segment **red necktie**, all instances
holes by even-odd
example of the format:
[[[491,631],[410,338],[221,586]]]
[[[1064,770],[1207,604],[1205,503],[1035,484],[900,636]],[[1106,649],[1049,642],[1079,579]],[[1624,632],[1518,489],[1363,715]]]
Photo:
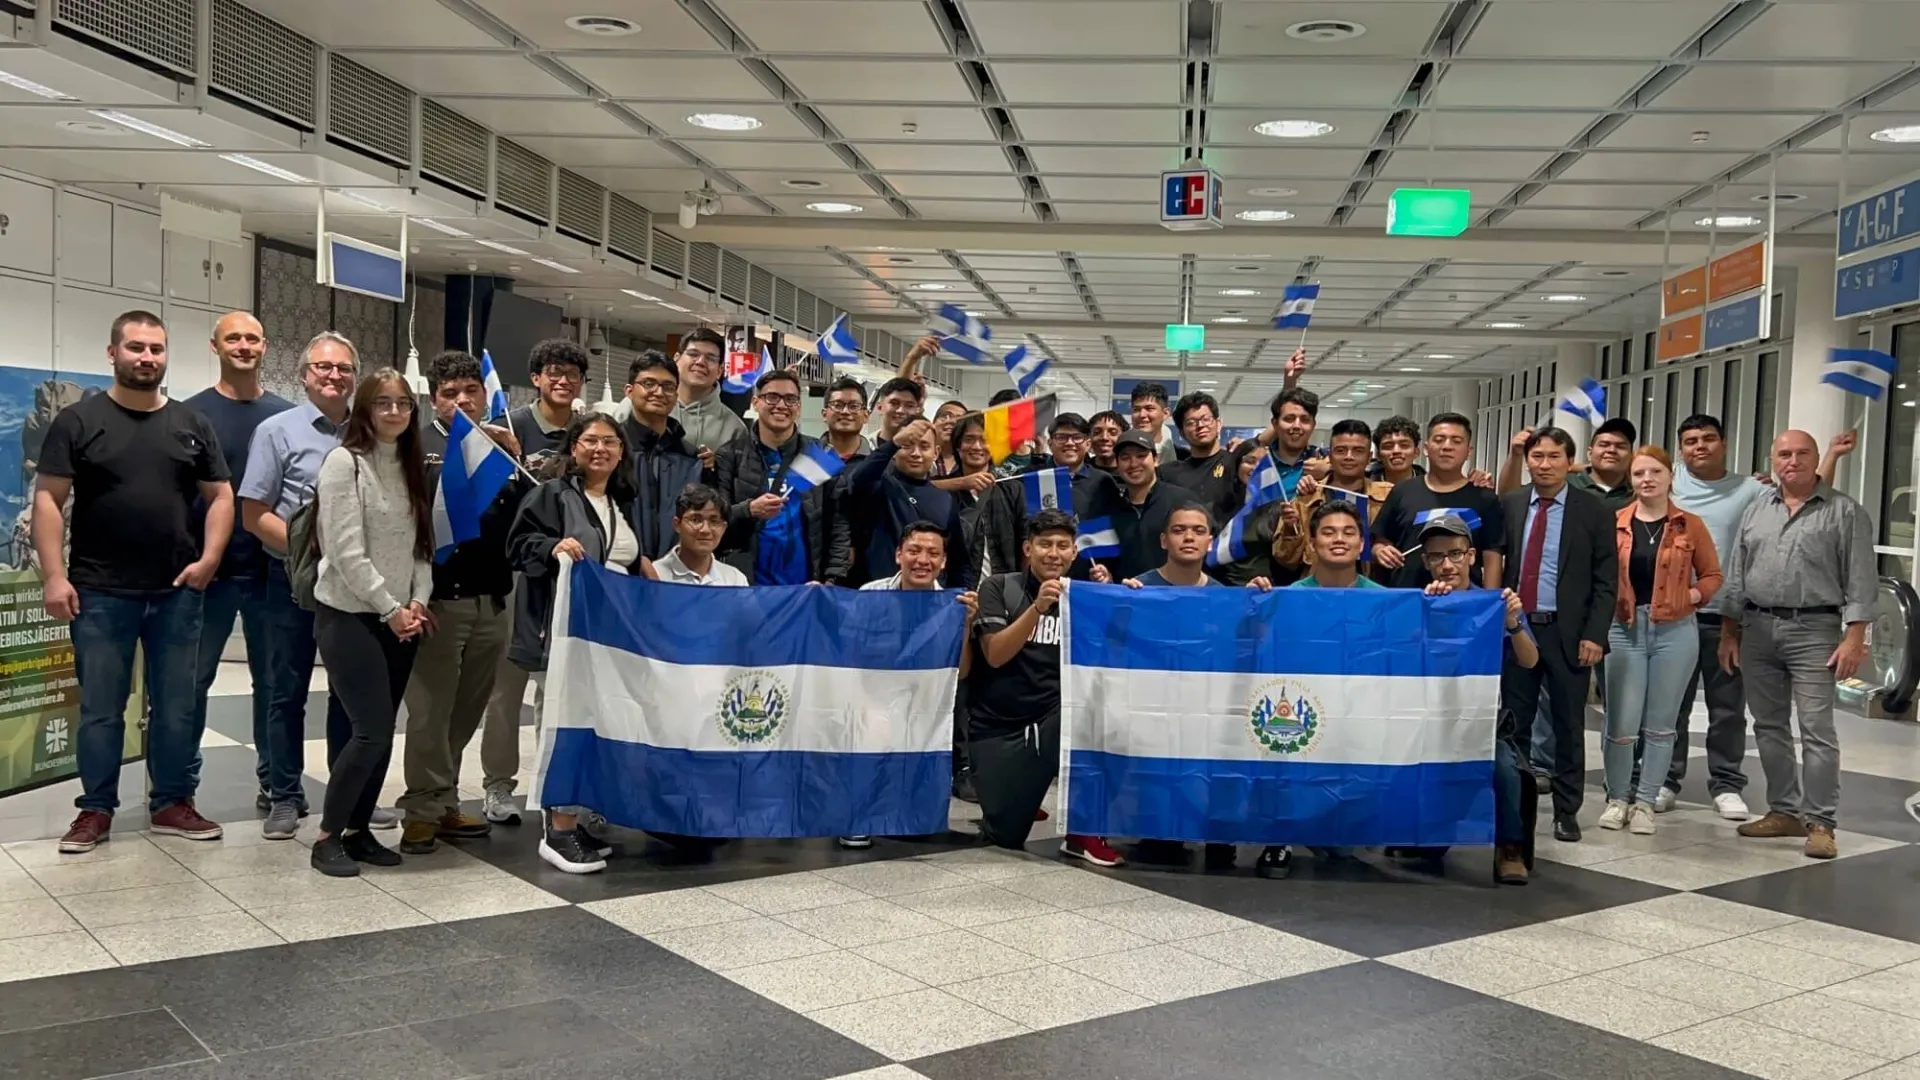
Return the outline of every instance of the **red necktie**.
[[[1537,609],[1540,571],[1548,528],[1548,513],[1552,504],[1550,500],[1540,498],[1526,540],[1521,569],[1519,594],[1524,610],[1530,613]]]

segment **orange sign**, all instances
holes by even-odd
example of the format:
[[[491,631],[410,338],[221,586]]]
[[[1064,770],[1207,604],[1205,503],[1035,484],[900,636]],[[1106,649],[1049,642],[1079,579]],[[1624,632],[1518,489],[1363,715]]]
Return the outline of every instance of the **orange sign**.
[[[1662,295],[1662,318],[1668,318],[1682,313],[1702,309],[1706,303],[1707,275],[1705,267],[1696,267],[1664,279]]]
[[[1702,345],[1703,315],[1694,314],[1665,323],[1659,329],[1656,351],[1656,361],[1663,362],[1689,357],[1701,351]]]
[[[1712,261],[1709,267],[1708,302],[1712,303],[1762,287],[1767,281],[1767,240],[1762,238]]]

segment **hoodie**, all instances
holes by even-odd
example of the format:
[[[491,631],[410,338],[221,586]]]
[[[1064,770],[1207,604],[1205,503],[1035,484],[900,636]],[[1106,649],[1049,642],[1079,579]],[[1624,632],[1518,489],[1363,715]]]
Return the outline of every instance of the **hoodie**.
[[[673,527],[674,508],[679,494],[689,485],[703,483],[703,468],[694,446],[690,445],[679,422],[669,416],[663,433],[657,434],[649,427],[631,418],[623,424],[638,491],[631,512],[631,518],[643,555],[656,559],[663,557],[678,542]]]

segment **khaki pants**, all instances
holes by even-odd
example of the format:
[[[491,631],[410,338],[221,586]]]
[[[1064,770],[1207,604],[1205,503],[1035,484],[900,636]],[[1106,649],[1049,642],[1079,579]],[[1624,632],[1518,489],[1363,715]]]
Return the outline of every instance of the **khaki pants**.
[[[458,786],[461,756],[482,721],[495,690],[496,675],[504,655],[511,619],[509,610],[499,599],[481,598],[431,602],[430,608],[438,624],[437,632],[424,636],[404,695],[408,716],[404,761],[406,791],[398,803],[409,821],[436,821],[459,808]]]
[[[520,763],[519,731],[529,673],[508,660],[504,648],[499,659],[491,697],[487,705],[482,739],[481,756],[485,788],[502,788],[509,794],[515,789]],[[542,689],[536,685],[536,722],[543,693]],[[512,601],[510,596],[508,621],[510,626]]]

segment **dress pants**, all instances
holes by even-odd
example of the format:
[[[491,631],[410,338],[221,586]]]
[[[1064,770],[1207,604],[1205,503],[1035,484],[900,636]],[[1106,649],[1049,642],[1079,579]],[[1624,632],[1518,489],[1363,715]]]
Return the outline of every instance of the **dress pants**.
[[[1585,762],[1584,711],[1592,669],[1574,664],[1557,624],[1533,622],[1531,627],[1539,644],[1540,661],[1533,669],[1514,664],[1503,665],[1503,701],[1523,703],[1538,701],[1544,686],[1547,697],[1548,718],[1553,735],[1550,775],[1555,817],[1576,816],[1583,802]]]

